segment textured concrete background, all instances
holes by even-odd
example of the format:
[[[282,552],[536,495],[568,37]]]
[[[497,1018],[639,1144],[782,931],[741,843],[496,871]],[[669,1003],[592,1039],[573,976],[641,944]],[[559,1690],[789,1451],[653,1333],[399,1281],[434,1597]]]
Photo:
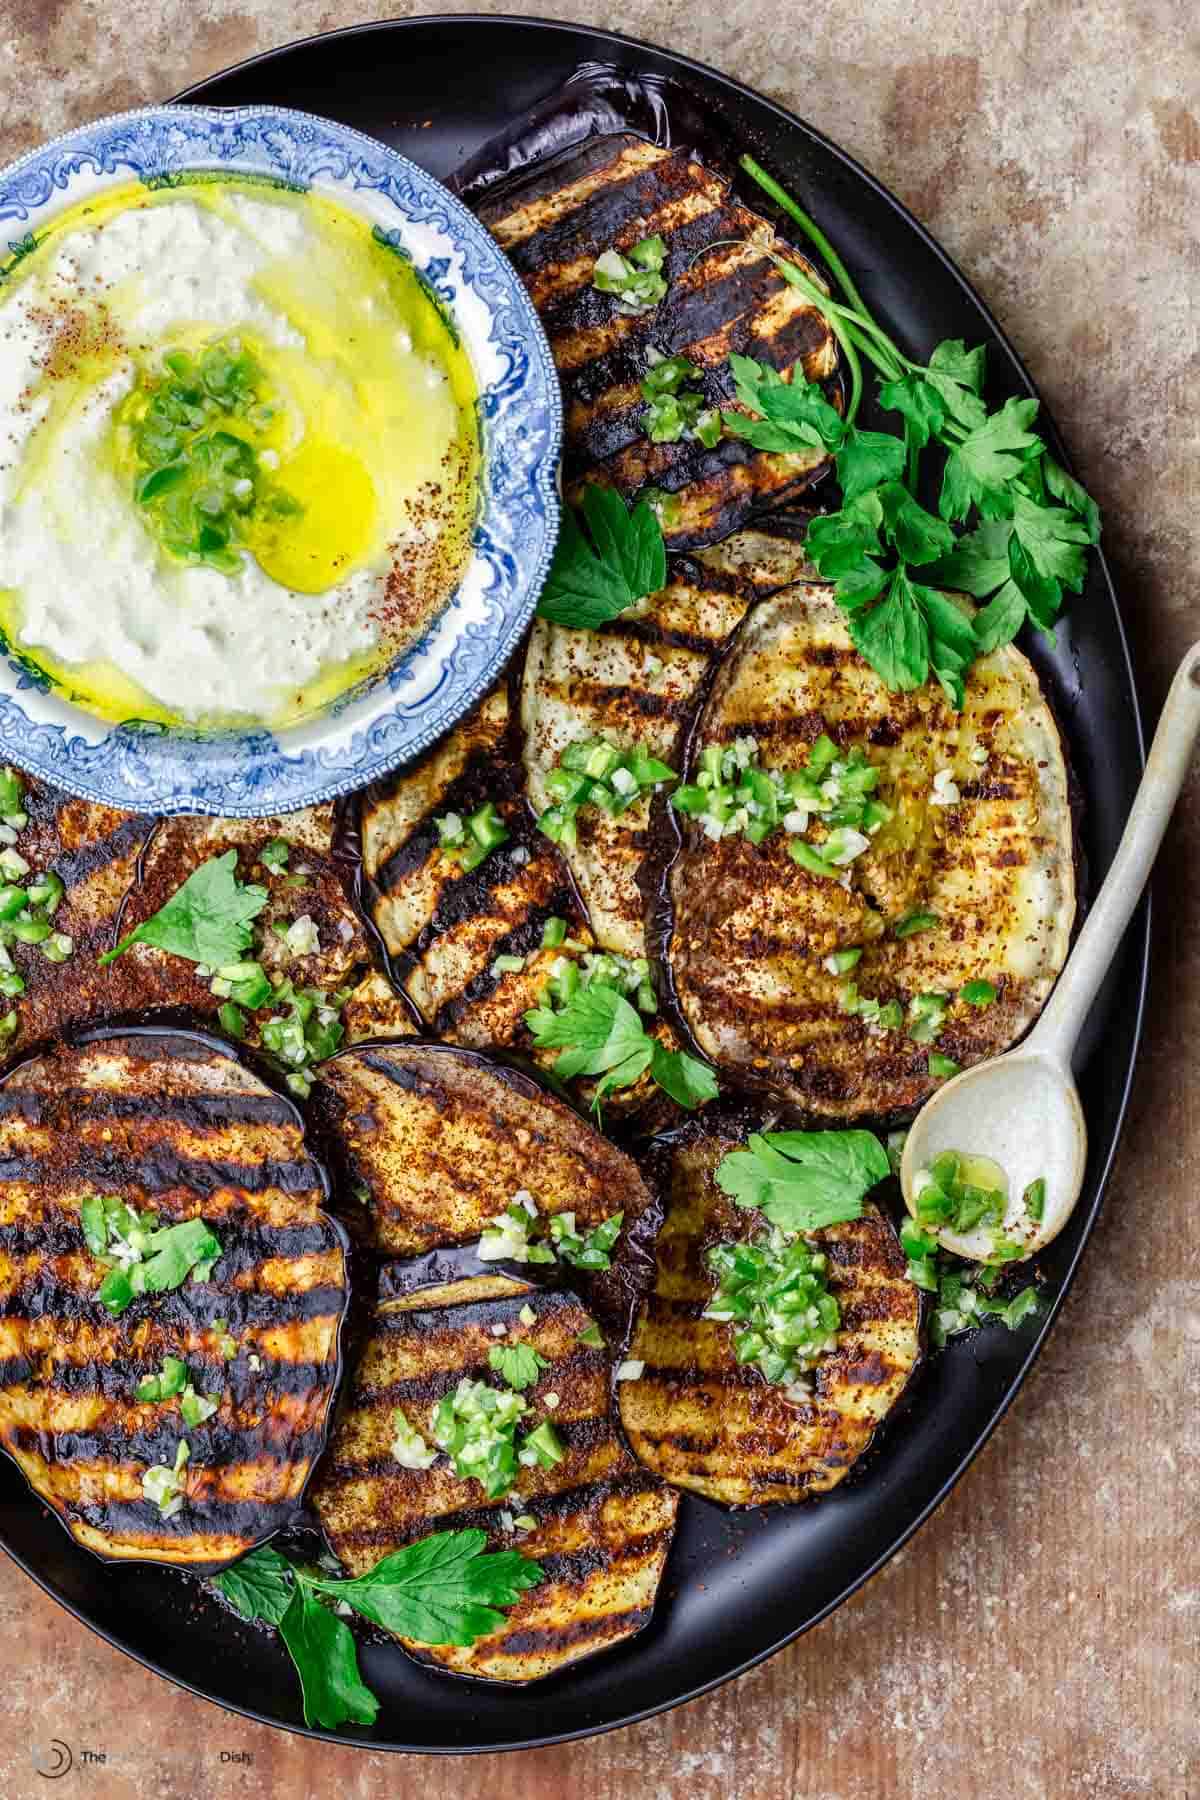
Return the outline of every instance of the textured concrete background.
[[[1123,1157],[1082,1275],[1037,1372],[986,1453],[911,1547],[830,1622],[744,1681],[667,1718],[572,1749],[466,1763],[408,1762],[322,1747],[246,1724],[173,1690],[91,1637],[9,1565],[0,1566],[0,1797],[86,1792],[114,1800],[204,1800],[234,1792],[259,1800],[336,1792],[350,1800],[443,1800],[478,1791],[493,1800],[667,1796],[672,1800],[886,1800],[919,1792],[929,1800],[1197,1799],[1200,1794],[1200,1678],[1197,1674],[1200,1306],[1195,1215],[1200,1136],[1190,1058],[1200,1037],[1200,848],[1195,781],[1174,830],[1158,886],[1158,955],[1149,1034]],[[1089,486],[1102,503],[1144,697],[1153,716],[1173,666],[1200,626],[1200,439],[1197,428],[1200,177],[1200,15],[1183,0],[983,0],[952,7],[926,0],[784,6],[775,0],[648,0],[640,6],[559,1],[555,15],[636,33],[712,62],[789,105],[856,154],[916,210],[977,283],[1032,367]],[[394,10],[308,0],[258,0],[244,10],[208,0],[0,0],[0,162],[88,116],[163,97],[219,67],[281,41]],[[32,1768],[30,1747],[58,1735],[76,1746],[76,1769],[50,1789]],[[77,1762],[87,1744],[109,1753],[106,1766]]]

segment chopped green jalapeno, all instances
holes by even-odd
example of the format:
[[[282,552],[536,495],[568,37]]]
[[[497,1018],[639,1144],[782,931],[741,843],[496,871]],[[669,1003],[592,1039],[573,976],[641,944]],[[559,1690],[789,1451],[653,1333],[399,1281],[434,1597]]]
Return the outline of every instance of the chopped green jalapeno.
[[[960,991],[961,998],[967,1003],[980,1008],[990,1005],[996,1000],[998,990],[991,982],[983,979],[978,979],[966,982]]]
[[[264,420],[264,376],[252,357],[232,341],[213,343],[196,358],[183,350],[165,355],[161,372],[135,389],[124,409],[135,461],[134,496],[147,524],[165,551],[183,561],[204,564],[232,576],[243,566],[237,547],[252,516],[285,517],[301,511],[296,501],[271,480],[253,440]]]
[[[671,799],[675,809],[694,819],[710,840],[740,834],[757,846],[781,828],[789,834],[788,851],[797,864],[811,873],[831,880],[869,847],[870,838],[890,816],[890,810],[873,797],[880,772],[857,746],[844,755],[824,732],[813,745],[801,769],[783,771],[764,768],[759,762],[757,740],[741,736],[728,745],[709,745],[702,750],[693,782],[680,786]],[[804,835],[815,820],[825,835],[818,841],[808,841]]]
[[[456,1475],[479,1480],[489,1498],[497,1498],[508,1492],[516,1480],[518,1470],[515,1429],[527,1410],[527,1403],[518,1393],[494,1388],[483,1382],[461,1377],[453,1393],[444,1396],[435,1410],[431,1434],[435,1444],[449,1456]]]
[[[562,753],[558,766],[548,773],[545,784],[552,803],[538,818],[538,828],[552,841],[572,848],[577,842],[576,818],[584,806],[596,806],[613,817],[621,815],[652,789],[678,779],[676,773],[665,764],[636,750],[625,750],[598,736],[569,745]]]
[[[903,939],[935,928],[939,921],[935,913],[924,911],[913,911],[894,925],[894,936],[898,939]]]
[[[1003,1169],[989,1158],[947,1150],[933,1158],[928,1168],[917,1171],[913,1185],[917,1223],[934,1229],[944,1228],[961,1236],[980,1227],[1000,1227],[1007,1207],[1008,1181]]]
[[[702,1316],[731,1326],[735,1355],[739,1363],[753,1363],[771,1383],[788,1385],[802,1380],[825,1353],[834,1348],[841,1317],[837,1302],[827,1285],[827,1258],[814,1244],[774,1226],[758,1240],[714,1245],[705,1253],[708,1266],[717,1276],[718,1285]]]
[[[595,260],[591,285],[599,291],[613,295],[619,312],[635,315],[650,311],[664,298],[668,290],[668,282],[662,271],[666,256],[666,245],[660,235],[639,240],[625,256],[611,248]]]

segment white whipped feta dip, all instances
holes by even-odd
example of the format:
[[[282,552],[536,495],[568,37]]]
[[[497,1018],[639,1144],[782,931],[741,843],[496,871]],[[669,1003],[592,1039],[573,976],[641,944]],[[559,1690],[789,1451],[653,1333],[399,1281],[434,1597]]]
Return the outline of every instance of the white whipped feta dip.
[[[52,254],[0,296],[0,590],[15,596],[16,645],[56,666],[109,665],[172,713],[186,719],[228,715],[267,718],[331,667],[368,656],[380,641],[380,611],[398,544],[429,534],[429,515],[407,509],[415,485],[409,468],[393,480],[370,469],[385,516],[369,556],[322,592],[298,592],[270,576],[247,550],[237,575],[168,555],[145,522],[110,448],[114,414],[143,369],[188,333],[246,332],[283,352],[305,351],[306,340],[274,298],[282,270],[319,268],[323,237],[302,208],[263,201],[228,187],[215,207],[180,190],[162,204],[134,205],[66,231]],[[44,379],[64,317],[85,317],[93,295],[117,347],[102,378],[88,384]],[[401,395],[439,376],[446,396],[433,395],[433,438],[451,439],[456,428],[453,398],[436,364],[412,350],[411,339],[397,361],[414,365],[397,383]],[[364,322],[375,306],[370,293],[353,298]],[[331,357],[327,319],[318,355]]]

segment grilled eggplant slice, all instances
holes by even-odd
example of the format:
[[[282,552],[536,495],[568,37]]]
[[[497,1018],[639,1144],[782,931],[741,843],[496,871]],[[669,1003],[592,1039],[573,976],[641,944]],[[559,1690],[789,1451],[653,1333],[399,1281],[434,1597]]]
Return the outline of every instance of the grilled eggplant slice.
[[[668,584],[598,631],[577,630],[536,620],[527,650],[522,693],[523,756],[529,800],[538,814],[552,803],[545,780],[570,744],[599,735],[678,767],[683,722],[689,717],[711,663],[754,599],[800,579],[808,571],[802,548],[791,532],[764,528],[742,532],[718,547],[672,559]],[[645,903],[640,881],[647,854],[650,798],[647,794],[617,818],[590,806],[577,818],[577,844],[563,851],[588,912],[592,932],[602,948],[635,958],[646,956]]]
[[[324,1177],[306,1152],[298,1114],[216,1041],[195,1033],[147,1030],[91,1034],[17,1067],[0,1090],[0,1444],[77,1541],[106,1559],[149,1561],[211,1571],[265,1540],[293,1515],[321,1447],[338,1374],[339,1331],[347,1296],[344,1236],[324,1210]],[[135,1300],[116,1318],[97,1297],[106,1268],[86,1246],[80,1205],[94,1195],[116,1195],[167,1225],[202,1218],[221,1242],[221,1256],[204,1278]],[[219,1398],[219,1410],[197,1426],[184,1424],[178,1398],[147,1403],[134,1395],[139,1382],[159,1372],[167,1355],[183,1361],[198,1394]],[[167,1518],[142,1491],[150,1467],[172,1464],[182,1440],[189,1445],[182,1509]]]
[[[314,1483],[313,1500],[330,1546],[352,1575],[364,1573],[382,1557],[435,1530],[469,1528],[485,1529],[491,1549],[518,1547],[541,1564],[545,1578],[511,1609],[501,1627],[469,1648],[419,1646],[401,1637],[400,1642],[422,1662],[460,1674],[521,1683],[543,1677],[634,1636],[649,1620],[671,1540],[679,1497],[638,1466],[622,1445],[610,1417],[608,1364],[603,1352],[578,1342],[591,1320],[579,1301],[563,1291],[416,1312],[383,1308],[377,1314],[329,1449]],[[398,1405],[412,1426],[427,1435],[436,1404],[464,1377],[494,1382],[487,1355],[497,1343],[530,1345],[546,1360],[536,1385],[525,1391],[531,1422],[550,1418],[567,1452],[553,1469],[521,1468],[518,1491],[490,1500],[477,1480],[459,1477],[443,1455],[426,1470],[403,1469],[391,1454]],[[513,1533],[513,1515],[533,1518],[533,1528]],[[520,1310],[532,1304],[535,1323],[523,1325]]]
[[[24,809],[30,822],[20,833],[19,849],[37,875],[52,870],[64,884],[64,894],[54,916],[55,928],[73,938],[74,955],[59,964],[48,960],[37,946],[12,943],[8,950],[25,983],[25,993],[14,1003],[19,1025],[10,1047],[18,1051],[104,1014],[137,1010],[145,1001],[141,972],[121,959],[108,970],[97,967],[97,955],[111,946],[124,896],[134,881],[142,849],[156,822],[152,816],[131,814],[77,798],[26,777]]]
[[[692,748],[752,736],[764,767],[798,768],[823,730],[844,750],[859,746],[880,769],[878,795],[893,814],[838,880],[811,873],[790,860],[787,834],[777,830],[757,848],[740,834],[713,841],[690,823],[668,879],[674,920],[668,955],[682,1016],[702,1051],[745,1085],[766,1087],[805,1113],[830,1118],[901,1115],[917,1107],[937,1085],[928,1068],[930,1043],[913,1041],[910,1005],[918,995],[944,996],[948,1008],[933,1048],[962,1065],[998,1054],[1022,1035],[1042,1007],[1065,960],[1075,907],[1072,823],[1063,750],[1054,720],[1030,662],[1011,645],[974,663],[961,714],[931,685],[909,694],[891,693],[852,647],[841,611],[827,588],[799,586],[761,604],[748,616],[719,671],[697,721]],[[846,977],[825,967],[831,952],[862,948],[853,976],[860,997],[899,1002],[905,1020],[899,1029],[879,1029],[846,1009]],[[995,1003],[974,1007],[959,996],[972,979],[993,984]],[[934,921],[913,930],[914,913]]]
[[[507,690],[503,684],[489,692],[479,707],[415,765],[352,800],[347,809],[344,850],[348,861],[360,861],[360,897],[388,956],[393,977],[434,1035],[473,1048],[505,1048],[525,1040],[523,1014],[536,1004],[558,953],[541,950],[544,923],[552,916],[565,917],[575,937],[587,929],[565,868],[547,839],[535,831],[519,791],[519,769],[512,743]],[[436,818],[452,812],[465,818],[490,799],[503,819],[510,838],[469,873],[440,849]],[[498,955],[527,958],[521,970],[495,970]]]
[[[650,1274],[651,1246],[658,1216],[651,1192],[631,1159],[527,1075],[473,1053],[416,1040],[357,1046],[325,1062],[313,1094],[314,1118],[328,1140],[340,1190],[364,1210],[370,1247],[388,1257],[418,1257],[435,1250],[474,1244],[484,1227],[523,1190],[531,1194],[542,1216],[572,1211],[581,1235],[619,1211],[625,1218],[607,1270],[579,1277],[614,1341],[622,1341]],[[486,1272],[488,1265],[473,1265],[468,1274]]]
[[[122,935],[159,910],[199,865],[234,848],[238,853],[238,877],[267,887],[268,902],[255,923],[262,939],[255,954],[268,974],[283,973],[299,986],[335,992],[369,959],[366,932],[345,895],[332,855],[333,809],[325,805],[282,816],[248,820],[178,816],[160,821],[148,844],[135,887],[130,891],[119,922]],[[130,964],[137,970],[141,1007],[181,1005],[201,1013],[214,1012],[220,1002],[210,991],[209,978],[196,976],[196,965],[149,945],[135,944],[103,974]],[[319,949],[304,955],[292,954],[274,928],[304,916],[310,917],[318,929]],[[259,860],[268,843],[281,838],[289,846],[287,866],[276,873]]]
[[[830,1262],[829,1284],[843,1315],[836,1349],[821,1359],[811,1377],[812,1399],[792,1402],[754,1367],[736,1362],[729,1325],[701,1317],[716,1285],[703,1256],[712,1243],[746,1240],[757,1216],[736,1208],[715,1184],[714,1171],[724,1154],[739,1147],[739,1137],[686,1126],[666,1148],[669,1163],[667,1213],[657,1244],[655,1285],[638,1320],[629,1356],[645,1365],[639,1378],[618,1383],[621,1423],[639,1461],[673,1484],[731,1506],[797,1501],[823,1495],[843,1480],[901,1396],[919,1359],[920,1303],[895,1232],[880,1210],[868,1203],[862,1218],[815,1234]]]
[[[265,884],[270,896],[260,920],[264,933],[260,956],[266,970],[283,970],[299,985],[336,991],[370,955],[364,929],[343,891],[331,854],[332,809],[324,806],[280,817],[248,821],[202,818],[158,820],[91,804],[31,782],[25,795],[30,824],[21,832],[20,849],[34,870],[56,872],[66,889],[53,923],[74,940],[74,954],[64,963],[49,962],[36,947],[14,944],[9,950],[27,986],[17,1005],[19,1027],[14,1047],[31,1046],[92,1020],[180,1006],[200,1015],[214,1015],[220,1003],[192,963],[151,946],[137,944],[109,966],[99,968],[96,958],[126,932],[158,910],[201,863],[233,847],[239,851],[239,876]],[[306,914],[319,926],[320,950],[304,957],[291,956],[270,924]],[[291,845],[288,868],[273,874],[258,861],[262,849],[275,837]],[[253,1040],[258,1021],[251,1014],[249,1035]]]
[[[725,437],[709,450],[695,439],[653,444],[645,433],[640,388],[650,345],[666,355],[683,355],[700,368],[706,403],[717,407],[734,402],[727,358],[735,351],[816,381],[832,377],[837,367],[836,342],[822,314],[780,275],[775,258],[791,261],[820,286],[822,277],[762,217],[735,201],[726,182],[685,147],[665,148],[622,131],[591,140],[480,202],[478,213],[517,268],[546,329],[561,380],[566,411],[565,466],[570,491],[585,476],[605,481],[629,496],[650,484],[676,496],[663,528],[670,548],[695,547],[729,536],[754,512],[805,489],[828,465],[819,451],[779,454],[756,451],[742,438]],[[591,286],[596,259],[609,250],[623,253],[653,235],[665,240],[668,292],[656,308],[635,317],[620,312],[616,298]]]

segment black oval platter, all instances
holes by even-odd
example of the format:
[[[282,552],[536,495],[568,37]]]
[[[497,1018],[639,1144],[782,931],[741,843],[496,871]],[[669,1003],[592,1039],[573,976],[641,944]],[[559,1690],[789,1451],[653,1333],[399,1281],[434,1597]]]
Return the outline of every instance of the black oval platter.
[[[548,1682],[515,1690],[431,1676],[390,1645],[363,1646],[363,1675],[383,1703],[376,1728],[314,1735],[415,1752],[491,1751],[555,1742],[611,1729],[690,1699],[751,1666],[824,1617],[886,1561],[944,1497],[1006,1411],[1051,1325],[1095,1221],[1124,1114],[1139,1041],[1148,952],[1148,911],[1143,906],[1093,1016],[1079,1071],[1091,1143],[1084,1195],[1072,1222],[1041,1262],[1049,1305],[1035,1326],[967,1335],[926,1367],[903,1419],[860,1473],[817,1506],[730,1514],[687,1495],[654,1622],[633,1642]],[[548,21],[458,14],[353,28],[279,49],[205,81],[178,97],[215,104],[276,103],[325,114],[379,137],[441,177],[588,60],[673,77],[759,148],[836,244],[873,308],[906,349],[925,352],[944,336],[987,342],[994,400],[1035,391],[1018,357],[961,273],[897,201],[834,144],[781,108],[709,68],[630,39]],[[71,1543],[31,1499],[15,1467],[0,1466],[0,1543],[50,1594],[109,1641],[191,1691],[259,1720],[303,1731],[298,1685],[278,1640],[237,1622],[193,1583],[152,1567],[107,1568]],[[1053,651],[1031,648],[1061,719],[1085,802],[1083,847],[1092,890],[1110,862],[1142,767],[1142,740],[1132,673],[1108,569],[1096,556],[1084,595],[1072,602]]]

